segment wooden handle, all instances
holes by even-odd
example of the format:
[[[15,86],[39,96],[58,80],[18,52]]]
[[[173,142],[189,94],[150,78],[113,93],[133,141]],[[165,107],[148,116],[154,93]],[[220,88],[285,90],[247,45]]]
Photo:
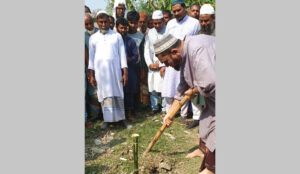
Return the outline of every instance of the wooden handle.
[[[163,124],[152,140],[145,152],[143,154],[144,157],[151,149],[157,141],[161,134],[162,134],[166,127],[166,124]],[[168,118],[171,120],[173,120],[173,118],[174,118],[176,114],[185,102],[189,100],[189,98],[190,97],[186,96],[178,103],[174,109],[175,110],[171,110]]]

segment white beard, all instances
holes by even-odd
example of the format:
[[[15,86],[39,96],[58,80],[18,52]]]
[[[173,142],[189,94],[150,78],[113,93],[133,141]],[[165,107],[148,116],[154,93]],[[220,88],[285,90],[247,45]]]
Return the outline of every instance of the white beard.
[[[105,30],[103,29],[99,29],[100,33],[102,33],[104,36],[107,32],[108,34],[109,29]]]
[[[85,30],[91,35],[95,33],[95,27],[94,29],[90,31],[91,30]]]

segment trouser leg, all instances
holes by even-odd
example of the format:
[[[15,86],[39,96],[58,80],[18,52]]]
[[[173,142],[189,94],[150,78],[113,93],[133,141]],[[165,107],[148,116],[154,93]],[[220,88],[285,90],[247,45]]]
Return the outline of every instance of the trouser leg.
[[[204,153],[204,157],[200,167],[199,173],[200,172],[206,168],[211,171],[214,172],[215,172],[215,151],[217,150],[215,150],[212,152],[207,148],[205,143],[200,139],[199,145],[199,149]]]
[[[197,102],[192,101],[193,116],[193,120],[199,120],[200,118],[200,117],[202,110],[202,106],[201,105],[196,103]]]
[[[174,98],[165,97],[166,105],[166,111],[168,112],[174,100]]]
[[[180,113],[181,117],[186,117],[188,114],[188,104],[190,103],[187,102],[182,105]]]
[[[94,121],[98,119],[102,119],[103,115],[102,117],[101,106],[98,100],[97,94],[93,94],[95,95],[89,95],[88,98],[88,119],[92,121]]]
[[[164,97],[162,97],[162,112],[166,112],[166,98]]]
[[[158,101],[159,97],[157,92],[156,91],[152,91],[150,95],[151,107],[153,111],[157,111],[159,109],[158,106]]]

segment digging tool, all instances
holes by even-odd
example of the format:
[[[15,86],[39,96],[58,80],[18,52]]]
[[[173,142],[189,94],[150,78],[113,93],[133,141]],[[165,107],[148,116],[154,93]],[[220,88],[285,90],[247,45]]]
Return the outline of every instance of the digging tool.
[[[152,140],[145,152],[143,154],[144,157],[151,149],[157,141],[161,134],[162,134],[166,127],[166,124],[163,124]],[[172,119],[173,121],[174,117],[179,110],[185,102],[189,100],[189,97],[187,96],[185,96],[176,106],[173,110],[169,111],[170,113],[168,117],[171,121]]]

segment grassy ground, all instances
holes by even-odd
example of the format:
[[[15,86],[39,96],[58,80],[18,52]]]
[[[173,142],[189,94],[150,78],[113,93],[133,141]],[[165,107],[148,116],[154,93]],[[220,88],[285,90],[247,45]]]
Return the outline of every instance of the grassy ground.
[[[199,140],[198,131],[198,127],[191,130],[186,129],[184,125],[179,125],[180,117],[177,117],[171,127],[166,129],[147,156],[143,158],[142,154],[146,149],[152,139],[161,126],[160,119],[161,114],[156,114],[155,116],[147,118],[145,116],[147,111],[141,111],[136,113],[135,118],[138,120],[134,123],[129,124],[133,127],[124,129],[121,124],[116,124],[111,126],[105,130],[101,130],[100,127],[101,123],[94,125],[94,128],[86,129],[85,154],[85,174],[118,174],[133,173],[133,155],[132,150],[133,140],[130,136],[134,133],[139,134],[139,173],[167,173],[190,174],[197,173],[202,159],[200,158],[186,159],[185,156],[197,148]],[[167,170],[160,167],[163,164],[169,166],[172,170]],[[94,141],[96,138],[101,140],[101,145],[96,145]],[[175,140],[171,138],[175,136]],[[119,158],[125,158],[122,160]]]

